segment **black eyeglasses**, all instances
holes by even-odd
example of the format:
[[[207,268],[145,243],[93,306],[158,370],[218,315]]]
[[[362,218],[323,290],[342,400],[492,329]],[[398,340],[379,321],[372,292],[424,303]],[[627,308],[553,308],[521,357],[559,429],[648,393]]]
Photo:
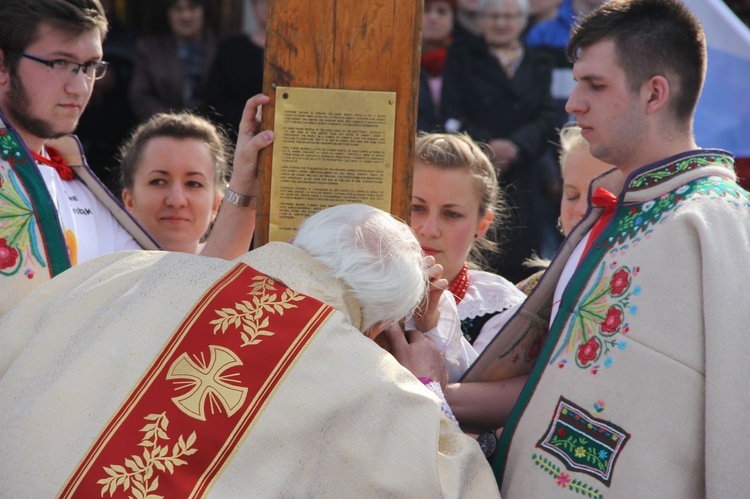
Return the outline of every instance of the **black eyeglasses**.
[[[52,69],[53,73],[61,77],[67,76],[71,74],[77,74],[82,70],[85,76],[90,79],[101,79],[105,74],[109,63],[103,61],[95,62],[89,62],[81,64],[71,61],[60,59],[50,60],[24,53],[19,53],[20,56],[40,63]]]

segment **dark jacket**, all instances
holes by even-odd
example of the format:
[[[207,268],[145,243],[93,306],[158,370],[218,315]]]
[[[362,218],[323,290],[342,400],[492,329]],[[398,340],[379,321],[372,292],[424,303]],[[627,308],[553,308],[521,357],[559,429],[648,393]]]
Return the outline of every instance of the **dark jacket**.
[[[461,121],[461,130],[466,132],[476,140],[485,142],[495,138],[509,139],[520,148],[519,163],[531,161],[537,158],[549,148],[550,141],[554,140],[557,112],[550,91],[553,62],[547,54],[528,48],[513,78],[509,80],[501,66],[485,44],[476,44],[455,44],[450,47],[444,73],[441,113],[443,122],[451,118]]]
[[[218,119],[225,127],[234,132],[238,129],[246,101],[251,97],[262,92],[263,80],[264,49],[254,44],[247,35],[241,34],[227,37],[220,42],[214,65],[208,80],[207,97],[207,104],[218,115]]]
[[[132,110],[139,119],[143,120],[158,112],[166,112],[186,109],[186,104],[183,93],[184,83],[183,73],[177,53],[177,44],[171,35],[146,36],[137,41],[133,73],[129,95]],[[202,80],[195,93],[199,100],[203,101],[205,97],[206,82],[216,54],[217,46],[216,37],[209,32],[205,37],[205,50],[203,63],[204,73]]]

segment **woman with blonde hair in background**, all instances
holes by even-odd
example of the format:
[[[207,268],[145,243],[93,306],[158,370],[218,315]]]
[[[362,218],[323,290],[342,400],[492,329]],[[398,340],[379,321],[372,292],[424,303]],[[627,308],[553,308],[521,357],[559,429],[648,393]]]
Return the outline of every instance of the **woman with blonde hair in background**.
[[[572,123],[566,125],[560,130],[559,137],[560,145],[558,158],[563,182],[563,191],[560,207],[560,217],[558,221],[558,228],[566,238],[575,225],[581,220],[588,209],[589,205],[588,201],[589,187],[593,179],[614,168],[591,155],[588,143],[581,134],[581,128]],[[518,287],[525,293],[529,294],[543,274],[543,269],[518,283]],[[546,268],[550,261],[546,260],[533,258],[528,261],[530,266]]]
[[[435,257],[436,263],[443,267],[443,276],[450,284],[448,290],[424,315],[434,320],[415,319],[416,328],[425,332],[444,349],[452,381],[456,381],[498,330],[503,312],[523,299],[523,295],[509,281],[498,275],[480,270],[482,260],[480,250],[495,246],[485,235],[505,216],[505,205],[498,187],[495,171],[490,160],[480,146],[464,134],[436,134],[420,134],[416,143],[411,217],[410,224],[426,255]]]

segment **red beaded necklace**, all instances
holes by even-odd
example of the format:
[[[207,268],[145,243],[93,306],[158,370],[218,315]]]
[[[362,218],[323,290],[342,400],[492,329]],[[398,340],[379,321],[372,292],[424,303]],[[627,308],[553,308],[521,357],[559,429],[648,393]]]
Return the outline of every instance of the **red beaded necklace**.
[[[465,297],[467,290],[469,286],[469,280],[468,267],[466,263],[464,263],[461,269],[455,278],[451,283],[448,289],[454,296],[457,304]]]

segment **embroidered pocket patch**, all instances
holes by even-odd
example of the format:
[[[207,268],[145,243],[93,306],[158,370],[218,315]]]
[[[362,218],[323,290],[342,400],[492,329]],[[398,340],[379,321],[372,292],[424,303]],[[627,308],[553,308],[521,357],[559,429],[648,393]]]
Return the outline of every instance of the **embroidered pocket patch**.
[[[594,417],[585,410],[560,396],[552,422],[542,439],[537,443],[537,447],[546,451],[561,459],[569,470],[589,474],[609,487],[615,462],[630,435],[620,428],[606,421]]]

